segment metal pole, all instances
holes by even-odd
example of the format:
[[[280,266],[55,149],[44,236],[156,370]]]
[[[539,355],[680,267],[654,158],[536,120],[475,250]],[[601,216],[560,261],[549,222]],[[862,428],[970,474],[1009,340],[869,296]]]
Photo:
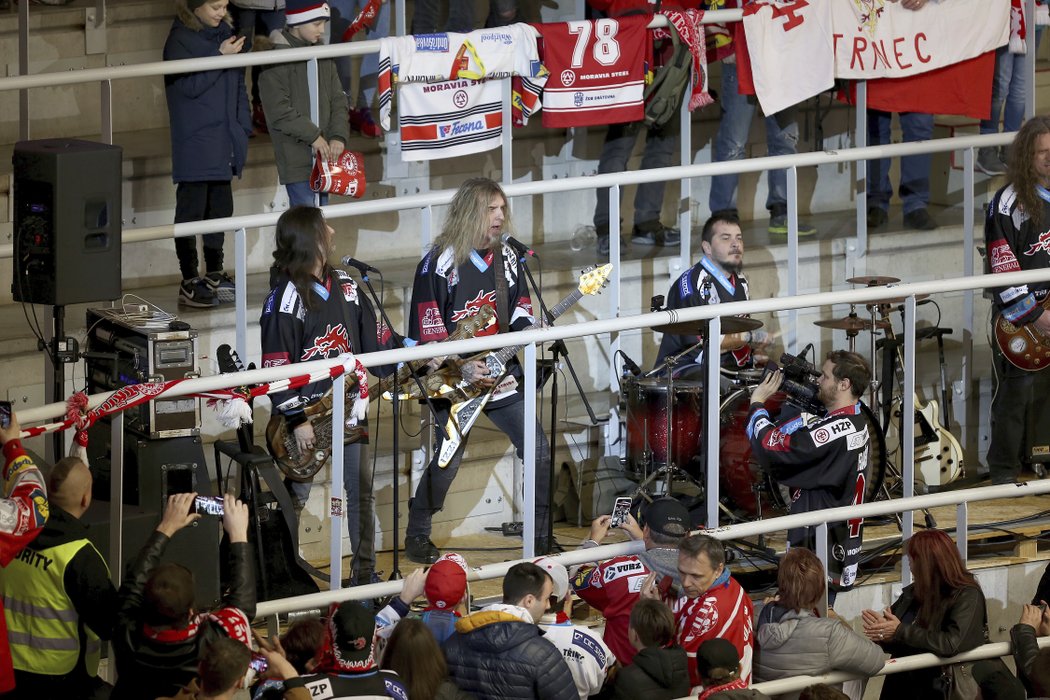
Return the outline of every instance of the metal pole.
[[[524,439],[524,462],[522,471],[523,485],[523,541],[522,556],[527,559],[535,556],[535,540],[537,536],[536,509],[536,500],[538,496],[535,486],[536,471],[539,467],[536,463],[536,441],[537,347],[535,343],[530,343],[524,347],[524,417],[523,421]],[[556,437],[552,435],[551,440]]]

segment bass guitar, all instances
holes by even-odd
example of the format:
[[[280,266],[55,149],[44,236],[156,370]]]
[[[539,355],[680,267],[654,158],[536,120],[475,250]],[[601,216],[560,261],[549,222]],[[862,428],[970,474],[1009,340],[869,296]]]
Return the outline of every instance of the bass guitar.
[[[1001,314],[997,314],[994,323],[994,336],[998,347],[1006,359],[1014,366],[1026,371],[1038,371],[1050,366],[1050,338],[1037,330],[1030,323],[1018,326],[1004,318]],[[1050,295],[1041,303],[1045,312],[1050,311]]]
[[[965,474],[962,447],[952,433],[939,422],[940,407],[935,399],[923,404],[918,395],[914,393],[912,401],[915,429],[914,465],[916,475],[928,486],[943,486],[954,481]],[[886,447],[889,455],[898,454],[904,413],[903,397],[895,397],[890,422],[886,430]],[[888,306],[880,305],[880,312],[883,320],[887,321],[886,337],[890,342],[895,340]],[[899,383],[903,386],[902,368],[905,362],[898,344],[894,369]]]
[[[439,467],[446,467],[487,404],[507,369],[507,363],[525,345],[519,345],[477,355],[464,361],[455,363],[452,368],[441,368],[424,378],[424,385],[433,398],[449,399],[453,402],[446,428],[449,438],[443,441],[438,460]],[[597,295],[606,284],[612,269],[611,263],[597,268],[589,268],[581,274],[577,288],[549,311],[552,322],[574,305],[585,295]],[[476,360],[485,362],[492,377],[497,378],[495,388],[481,389],[465,381],[458,372],[463,363]],[[538,319],[528,330],[537,329],[543,325]]]

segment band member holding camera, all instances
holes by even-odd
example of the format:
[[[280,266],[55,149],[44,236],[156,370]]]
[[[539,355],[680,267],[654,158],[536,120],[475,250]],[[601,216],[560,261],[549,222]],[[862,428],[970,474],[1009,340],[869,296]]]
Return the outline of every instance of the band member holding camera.
[[[1050,268],[1050,246],[1046,240],[1050,226],[1050,116],[1035,116],[1022,125],[1011,146],[1007,169],[1007,185],[997,192],[988,206],[985,228],[985,238],[991,273]],[[1046,408],[1050,385],[1050,373],[1044,371],[1033,372],[1016,367],[1005,358],[997,343],[992,342],[993,368],[997,381],[991,408],[991,440],[987,456],[990,477],[994,484],[1014,482],[1019,475],[1026,445],[1026,428],[1030,416]],[[1043,308],[1050,286],[1046,282],[993,289],[993,303],[1003,319],[1018,327],[1029,326],[1038,335],[1050,335],[1050,314]]]
[[[749,300],[748,282],[742,274],[744,243],[739,218],[733,212],[719,212],[711,216],[703,225],[701,246],[704,256],[699,262],[681,275],[668,291],[666,305],[667,310]],[[756,342],[756,350],[768,344],[768,333],[757,330],[752,332],[724,336],[721,345],[721,366],[730,369],[753,367],[752,341]],[[702,340],[701,336],[668,335],[663,335],[656,363],[658,367],[667,357],[684,351]],[[674,376],[692,376],[700,371],[702,347],[697,347],[681,358]]]
[[[389,346],[389,331],[378,325],[373,307],[347,273],[331,267],[333,229],[326,222],[320,208],[296,206],[286,211],[278,221],[275,234],[274,283],[260,315],[263,368],[335,357],[345,352],[365,353]],[[351,585],[369,583],[374,569],[374,506],[372,465],[362,454],[363,439],[343,447],[343,478],[347,502],[345,514],[353,553]],[[310,454],[317,446],[313,426],[304,409],[322,398],[333,386],[328,379],[292,389],[273,393],[271,399],[274,410],[282,415],[294,437],[300,454]],[[295,482],[291,489],[300,502],[305,502],[312,484]],[[378,337],[381,328],[385,337]]]
[[[418,343],[440,341],[454,333],[458,322],[476,314],[485,305],[494,309],[495,322],[475,335],[480,336],[524,330],[534,325],[531,300],[515,250],[501,241],[501,235],[512,225],[503,188],[488,178],[472,178],[463,183],[452,200],[442,231],[417,267],[410,307],[409,338]],[[432,516],[441,509],[461,461],[467,434],[446,467],[440,467],[438,461],[451,408],[446,400],[436,402],[437,439],[433,457],[416,490],[410,506],[405,545],[406,556],[415,563],[434,564],[440,553],[430,538]],[[518,388],[523,374],[516,360],[510,360],[509,369],[502,377],[493,376],[483,359],[464,362],[458,371],[466,382],[493,393],[484,411],[491,421],[511,439],[519,458],[523,457],[525,432],[523,394]],[[536,427],[536,554],[546,554],[550,545],[547,534],[550,473],[548,440],[537,422]]]
[[[779,424],[773,423],[764,403],[784,385],[783,371],[779,369],[768,374],[752,393],[751,410],[747,431],[755,456],[768,467],[776,481],[791,488],[791,514],[863,503],[869,457],[869,433],[860,398],[871,380],[871,369],[864,357],[852,352],[837,350],[827,354],[817,381],[817,398],[827,411],[823,416],[806,411]],[[862,539],[862,518],[828,524],[830,553],[827,566],[831,591],[849,590],[855,582]],[[815,549],[815,526],[788,530],[788,545]]]

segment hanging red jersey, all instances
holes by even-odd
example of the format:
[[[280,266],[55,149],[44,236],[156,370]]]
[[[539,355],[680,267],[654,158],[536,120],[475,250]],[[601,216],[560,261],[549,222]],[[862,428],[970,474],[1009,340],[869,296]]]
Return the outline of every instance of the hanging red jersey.
[[[645,116],[643,98],[646,70],[652,54],[652,39],[646,28],[650,18],[644,14],[616,19],[601,19],[593,21],[572,21],[537,25],[543,41],[543,62],[550,74],[543,95],[543,126],[550,128],[603,125],[639,121]]]

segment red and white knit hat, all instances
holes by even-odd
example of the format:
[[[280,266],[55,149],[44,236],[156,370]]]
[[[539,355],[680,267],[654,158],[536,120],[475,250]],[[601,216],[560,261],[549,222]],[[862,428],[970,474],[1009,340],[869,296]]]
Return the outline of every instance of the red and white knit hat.
[[[309,23],[318,20],[330,20],[330,9],[327,2],[318,2],[318,0],[286,0],[286,26],[291,27]]]

